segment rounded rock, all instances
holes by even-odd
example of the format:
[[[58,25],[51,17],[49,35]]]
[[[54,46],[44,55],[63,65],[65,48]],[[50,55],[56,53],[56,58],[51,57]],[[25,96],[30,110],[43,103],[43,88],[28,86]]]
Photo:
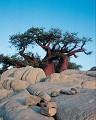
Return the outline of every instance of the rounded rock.
[[[46,93],[42,92],[38,95],[40,97],[42,101],[47,102],[51,101],[51,97]]]
[[[51,93],[51,97],[54,97],[59,96],[59,91],[54,91]]]
[[[41,98],[40,97],[31,95],[31,96],[26,98],[25,103],[25,105],[29,106],[34,105],[35,105],[41,101]]]

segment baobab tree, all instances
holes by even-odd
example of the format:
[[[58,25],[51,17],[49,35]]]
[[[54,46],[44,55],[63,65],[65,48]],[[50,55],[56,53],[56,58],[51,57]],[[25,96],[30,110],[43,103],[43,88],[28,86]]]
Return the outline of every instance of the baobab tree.
[[[42,68],[47,76],[55,72],[60,72],[64,70],[68,69],[69,61],[70,57],[73,56],[76,58],[77,58],[77,53],[81,52],[87,55],[89,55],[93,52],[89,51],[87,53],[87,50],[85,48],[86,43],[92,41],[91,38],[85,38],[87,37],[79,38],[77,35],[77,33],[67,33],[69,32],[63,33],[63,31],[61,30],[56,28],[52,28],[48,31],[47,31],[43,28],[37,28],[33,27],[29,29],[22,34],[17,34],[10,36],[10,41],[9,41],[18,51],[19,55],[23,57],[24,65],[31,64],[34,66],[36,66]],[[37,45],[41,47],[45,52],[46,53],[44,57],[45,58],[39,59],[41,58],[37,56],[32,53],[35,51],[31,51],[31,54],[27,53],[26,54],[26,49],[31,46],[31,48],[36,47]],[[17,64],[18,66],[18,63]],[[20,67],[20,64],[19,65]]]

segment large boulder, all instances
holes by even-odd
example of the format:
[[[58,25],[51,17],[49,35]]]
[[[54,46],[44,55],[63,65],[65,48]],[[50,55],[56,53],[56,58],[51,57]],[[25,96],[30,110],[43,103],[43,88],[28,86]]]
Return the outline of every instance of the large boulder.
[[[37,105],[37,102],[38,104],[41,100],[41,98],[37,96],[31,95],[31,96],[26,98],[25,103],[25,105],[29,106],[33,105]]]
[[[30,66],[27,66],[22,68],[16,69],[14,68],[7,71],[1,75],[0,86],[0,117],[2,117],[6,120],[20,120],[24,119],[25,120],[54,120],[54,118],[46,116],[53,116],[58,120],[77,120],[86,119],[94,119],[95,113],[96,113],[95,100],[95,96],[96,94],[94,89],[96,89],[96,71],[90,71],[70,70],[66,70],[60,73],[56,73],[49,75],[51,76],[46,77],[44,72],[42,69],[38,68],[34,68]],[[56,101],[57,107],[52,104]],[[78,92],[77,90],[78,87]],[[40,106],[35,106],[38,105]]]
[[[66,75],[62,74],[61,77],[62,81],[65,82],[79,82],[77,83],[81,85],[83,81],[84,82],[88,80],[92,80],[91,81],[95,80],[95,77],[88,76],[84,74],[74,74]],[[64,76],[67,76],[66,80],[65,78],[64,80]]]
[[[14,100],[10,100],[12,101],[7,102],[3,107],[5,111],[4,111],[3,115],[4,119],[9,120],[53,120],[55,119],[51,117],[47,117],[35,112],[36,111],[31,110],[33,109],[28,108],[28,106],[21,105],[20,103]]]
[[[20,68],[17,69],[19,70],[15,71],[14,76],[16,78],[26,80],[24,79],[24,75],[28,70],[28,73],[30,69],[34,69],[33,68],[32,66],[28,66]]]
[[[0,100],[2,100],[4,98],[8,97],[12,91],[4,89],[0,89]]]
[[[19,69],[15,68],[12,68],[6,71],[1,74],[1,80],[7,79],[6,78],[11,76],[12,78],[14,75],[14,73]]]
[[[41,100],[47,103],[47,102],[51,101],[51,97],[46,93],[45,92],[41,92],[38,96],[42,99]]]
[[[25,81],[17,80],[15,80],[11,82],[11,87],[13,91],[17,91],[19,90],[26,89],[29,85],[29,83]]]
[[[82,88],[92,89],[96,89],[96,80],[93,81],[89,80],[90,81],[86,81],[82,83]]]
[[[46,77],[44,71],[42,69],[38,68],[32,68],[34,69],[29,69],[31,70],[27,71],[27,74],[25,73],[26,74],[25,79],[25,81],[29,82],[31,84],[35,84],[36,82],[40,82],[42,79]],[[23,79],[23,78],[22,77],[22,79]]]
[[[31,96],[29,92],[25,89],[26,90],[17,91],[12,94],[7,101],[13,101],[14,100],[19,102],[20,104],[25,105],[25,99]]]
[[[57,106],[55,102],[49,102],[45,105],[47,106],[43,106],[40,111],[42,115],[48,116],[51,117],[49,116],[54,116],[57,112]]]
[[[26,89],[28,90],[30,94],[35,95],[33,94],[38,95],[43,92],[44,92],[50,95],[52,95],[50,94],[54,91],[58,91],[57,92],[61,90],[61,89],[65,89],[65,90],[69,88],[76,87],[80,87],[82,86],[75,82],[65,83],[51,82],[53,83],[49,82],[40,82],[33,85],[31,85]]]
[[[45,79],[46,82],[60,82],[60,74],[58,73],[54,73],[52,74]]]
[[[96,71],[88,71],[87,70],[86,75],[92,77],[96,77]]]
[[[25,81],[29,82],[31,84],[35,84],[35,83],[40,81],[42,79],[46,77],[44,71],[42,69],[38,68],[34,68],[30,66],[27,66],[23,68],[19,68],[14,74],[14,77],[22,80]]]
[[[54,73],[47,77],[46,76],[45,82],[50,82],[54,83],[52,82],[57,83],[55,82],[62,83],[66,83],[64,84],[69,83],[75,83],[73,82],[78,83],[78,85],[83,85],[83,89],[84,87],[83,83],[85,83],[87,81],[91,81],[91,82],[93,85],[95,80],[96,82],[96,71],[87,71],[73,70],[64,70],[66,71],[62,71],[61,73]],[[87,88],[92,89],[92,87],[89,87],[91,86],[87,84]],[[94,90],[95,88],[92,84],[93,88]]]
[[[11,82],[17,80],[17,78],[12,77],[8,77],[6,78],[2,80],[1,79],[2,87],[8,90],[12,89],[11,88]]]
[[[96,114],[96,97],[95,99],[96,94],[95,90],[82,89],[81,93],[73,95],[67,95],[61,94],[61,95],[57,97],[53,97],[52,100],[53,101],[57,103],[57,106],[58,110],[56,116],[56,120],[82,120],[80,119],[85,120],[95,120]]]
[[[73,69],[75,70],[71,69],[67,69],[69,70],[65,70],[60,73],[67,75],[78,74],[86,74],[86,71],[77,70]]]
[[[29,85],[29,83],[25,81],[22,81],[17,78],[7,77],[8,78],[4,79],[2,84],[3,88],[7,89],[8,90],[18,91],[19,90],[26,89]]]
[[[3,74],[2,72],[1,79],[3,81],[7,78],[8,80],[8,77],[15,78],[19,79],[20,80],[29,82],[31,84],[35,84],[37,82],[43,81],[41,80],[44,79],[46,76],[43,70],[39,68],[34,68],[31,66],[28,66],[20,68],[16,69],[18,68],[13,68],[4,72]]]

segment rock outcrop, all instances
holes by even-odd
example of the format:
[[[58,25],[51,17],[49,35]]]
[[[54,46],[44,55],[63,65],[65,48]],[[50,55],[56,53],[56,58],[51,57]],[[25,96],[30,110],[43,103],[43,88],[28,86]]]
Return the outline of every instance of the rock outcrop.
[[[87,71],[73,70],[66,70],[60,73],[55,73],[47,77],[46,76],[45,82],[53,82],[51,83],[56,82],[61,83],[59,82],[64,83],[69,83],[67,82],[72,83],[73,82],[78,84],[79,85],[84,88],[95,89],[96,89],[96,71]]]
[[[4,72],[1,76],[0,83],[0,119],[3,120],[82,120],[94,120],[96,116],[96,109],[95,102],[96,90],[95,92],[96,86],[96,71],[90,71],[70,70],[66,70],[60,73],[55,73],[47,77],[46,78],[45,74],[42,69],[38,68],[34,68],[30,66],[25,66],[27,67],[19,68],[20,69],[14,68]]]
[[[34,83],[39,82],[46,77],[44,71],[42,69],[38,68],[34,68],[30,66],[25,66],[27,67],[20,68],[16,69],[18,68],[13,68],[4,72],[1,76],[0,87],[2,83],[2,87],[8,90],[10,90],[10,89],[14,91],[17,91],[22,89],[26,89],[29,85],[30,84],[36,84]]]
[[[96,101],[95,95],[96,97],[96,91],[94,90],[88,90],[82,89],[82,90],[79,94],[71,95],[67,95],[61,94],[61,95],[57,97],[53,97],[52,100],[53,101],[57,103],[57,108],[58,108],[56,116],[56,120],[95,120],[96,116],[96,106],[95,99]]]

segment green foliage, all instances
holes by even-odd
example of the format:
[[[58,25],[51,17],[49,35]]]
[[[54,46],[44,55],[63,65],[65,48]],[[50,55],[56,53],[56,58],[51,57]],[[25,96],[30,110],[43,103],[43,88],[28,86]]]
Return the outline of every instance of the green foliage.
[[[3,67],[2,69],[4,70],[8,69],[9,66],[18,67],[23,67],[27,65],[30,65],[34,67],[39,67],[44,69],[49,63],[54,62],[55,64],[56,65],[58,61],[58,66],[54,66],[56,67],[54,68],[59,69],[58,67],[60,63],[60,59],[65,58],[63,57],[67,56],[69,60],[71,56],[77,57],[76,53],[81,52],[86,53],[84,54],[89,55],[93,52],[89,51],[88,53],[86,49],[85,48],[85,44],[86,46],[87,42],[92,42],[91,38],[88,38],[84,37],[80,38],[78,37],[78,33],[71,33],[67,32],[63,33],[63,31],[58,28],[51,28],[50,30],[46,31],[45,28],[32,27],[23,33],[13,34],[15,35],[10,36],[9,41],[18,51],[18,56],[17,54],[10,57],[11,56],[4,56],[2,53],[0,56],[0,65],[2,62]],[[36,47],[36,45],[40,46],[46,53],[45,57],[41,59],[39,54],[37,53],[35,56],[32,52],[28,52],[25,50],[31,47],[32,48]],[[81,67],[81,65],[77,65],[74,63],[69,62],[68,68],[71,69],[80,69]]]
[[[81,65],[77,65],[76,63],[69,62],[68,69],[75,69],[79,70],[83,67]]]
[[[67,32],[63,34],[63,31],[58,28],[52,28],[48,31],[45,31],[45,28],[37,28],[39,27],[35,28],[33,27],[29,29],[22,34],[18,33],[20,34],[17,34],[10,36],[10,40],[9,42],[15,47],[19,50],[23,50],[21,49],[26,48],[30,45],[34,47],[34,45],[37,45],[35,44],[39,45],[41,44],[45,46],[46,44],[47,46],[50,41],[51,40],[52,40],[51,43],[51,50],[52,48],[56,48],[55,49],[59,47],[59,49],[64,49],[65,47],[70,51],[75,45],[75,49],[78,48],[80,48],[80,46],[83,47],[83,43],[85,46],[86,42],[93,41],[89,38],[84,38],[86,37],[80,38],[77,36],[77,33],[69,33]],[[56,43],[57,45],[54,47],[54,46]]]

